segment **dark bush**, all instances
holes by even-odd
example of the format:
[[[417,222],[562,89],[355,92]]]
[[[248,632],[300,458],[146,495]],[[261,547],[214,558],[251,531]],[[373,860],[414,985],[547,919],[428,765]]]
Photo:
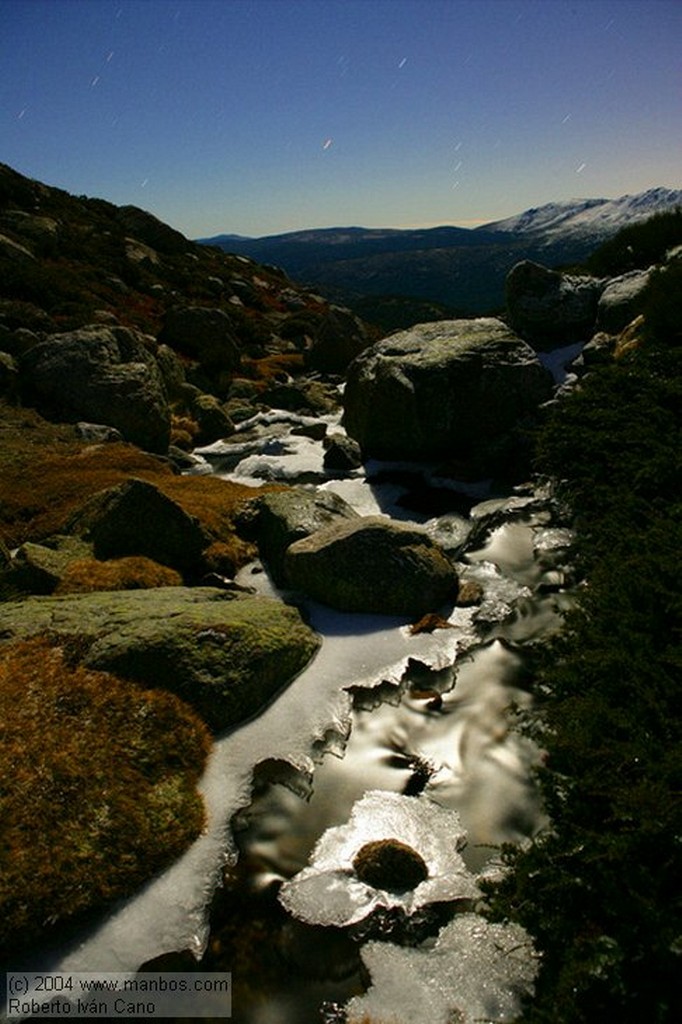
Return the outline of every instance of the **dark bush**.
[[[644,269],[663,261],[668,250],[682,243],[682,209],[678,208],[673,211],[655,215],[645,221],[633,224],[623,229],[616,235],[601,245],[587,260],[586,267],[590,273],[600,276],[615,276],[637,269]]]

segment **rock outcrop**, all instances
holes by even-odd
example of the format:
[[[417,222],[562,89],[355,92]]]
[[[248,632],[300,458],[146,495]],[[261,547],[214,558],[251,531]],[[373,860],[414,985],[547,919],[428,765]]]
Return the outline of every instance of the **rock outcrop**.
[[[432,611],[456,597],[458,582],[456,570],[439,546],[422,530],[394,524],[381,516],[369,516],[332,524],[291,545],[286,552],[284,562],[286,575],[292,586],[314,599],[342,611],[374,613],[418,618],[428,611]]]
[[[611,334],[617,334],[642,313],[644,294],[652,276],[653,268],[645,270],[636,270],[609,280],[600,297],[597,309],[596,329]]]
[[[422,460],[465,457],[488,453],[505,442],[522,421],[552,395],[552,381],[529,346],[499,320],[491,318],[421,324],[380,341],[361,354],[349,367],[344,399],[344,425],[349,435],[358,441],[366,457]]]
[[[195,359],[211,372],[238,369],[240,362],[239,346],[232,323],[226,312],[220,309],[195,306],[170,309],[166,315],[164,325],[159,337],[160,342]]]
[[[539,350],[547,350],[590,339],[597,315],[597,306],[606,282],[593,277],[565,275],[528,260],[515,264],[506,279],[506,304],[510,324],[517,333]]]
[[[198,570],[201,551],[210,544],[212,539],[194,518],[152,484],[140,479],[134,478],[94,495],[67,523],[68,531],[89,541],[93,546],[95,556],[101,560],[132,555],[143,555],[161,564],[186,573]]]
[[[137,334],[127,328],[95,324],[62,334],[54,334],[30,348],[20,358],[21,387],[26,403],[35,405],[43,415],[71,422],[85,420],[117,428],[126,440],[148,451],[162,453],[167,451],[170,435],[170,411],[161,376],[154,357]]]
[[[70,565],[75,561],[91,557],[92,550],[90,545],[77,537],[65,536],[57,536],[42,544],[27,542],[19,547],[11,564],[7,581],[15,590],[29,594],[44,595],[51,594],[62,580]]]
[[[167,587],[147,590],[37,597],[0,604],[0,636],[6,641],[49,634],[54,642],[64,644],[78,663],[149,687],[171,691],[189,703],[214,731],[228,729],[256,713],[309,662],[319,646],[317,636],[303,622],[297,610],[278,601],[262,597],[242,597],[214,588]]]
[[[322,320],[306,354],[306,364],[310,369],[331,374],[343,374],[352,360],[370,344],[370,338],[362,321],[348,310],[338,307],[332,307],[327,316]]]

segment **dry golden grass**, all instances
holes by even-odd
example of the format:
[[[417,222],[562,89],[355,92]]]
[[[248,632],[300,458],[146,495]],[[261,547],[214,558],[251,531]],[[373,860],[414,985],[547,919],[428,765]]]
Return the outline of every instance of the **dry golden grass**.
[[[189,514],[196,517],[215,540],[226,545],[236,569],[254,556],[254,547],[237,536],[233,519],[241,506],[260,493],[252,488],[209,476],[178,476],[162,461],[125,443],[86,446],[76,438],[72,427],[47,423],[29,410],[13,410],[0,403],[0,537],[10,549],[30,540],[36,542],[63,530],[68,519],[93,494],[134,477],[150,481]]]
[[[171,420],[171,427],[170,444],[187,451],[196,446],[196,439],[199,433],[199,427],[195,420],[189,416],[173,414]]]
[[[287,375],[295,375],[302,372],[304,368],[304,356],[300,353],[282,353],[270,355],[259,359],[242,358],[241,372],[245,376],[255,380],[270,383],[280,379]]]
[[[4,834],[0,850],[0,953],[40,939],[45,929],[132,892],[178,855],[199,835],[204,823],[203,805],[195,787],[211,745],[207,728],[181,700],[163,691],[147,691],[107,674],[65,665],[61,650],[39,639],[0,647],[0,818]]]
[[[63,594],[140,589],[182,585],[183,581],[179,573],[144,556],[132,556],[104,561],[93,559],[80,559],[70,564],[55,591],[59,595]]]

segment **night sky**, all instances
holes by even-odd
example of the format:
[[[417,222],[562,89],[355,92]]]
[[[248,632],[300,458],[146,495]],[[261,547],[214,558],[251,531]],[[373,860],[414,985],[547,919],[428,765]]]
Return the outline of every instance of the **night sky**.
[[[252,235],[335,225],[410,227],[490,222],[547,202],[578,197],[614,197],[656,186],[682,187],[682,2],[675,0],[163,0],[0,0],[0,159],[22,173],[68,191],[144,207],[192,238],[224,232]]]

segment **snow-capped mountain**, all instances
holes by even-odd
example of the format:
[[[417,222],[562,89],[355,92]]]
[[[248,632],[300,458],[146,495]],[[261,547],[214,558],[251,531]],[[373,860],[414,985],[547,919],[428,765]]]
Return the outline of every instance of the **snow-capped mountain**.
[[[576,238],[589,236],[597,242],[602,237],[609,236],[626,226],[659,213],[668,211],[682,205],[682,191],[659,187],[634,195],[625,195],[616,199],[578,199],[552,203],[527,210],[516,216],[484,225],[479,230],[538,236],[545,236],[546,244],[553,244],[562,239]]]
[[[382,302],[388,314],[382,324],[395,329],[417,321],[411,317],[434,318],[428,304],[443,304],[448,315],[478,315],[501,309],[504,304],[504,280],[514,263],[527,258],[551,266],[578,263],[624,227],[682,206],[682,191],[659,187],[634,195],[626,195],[616,199],[591,198],[554,202],[475,229],[447,226],[407,230],[386,228],[340,227],[307,230],[253,239],[221,235],[198,240],[267,264],[275,264],[297,279],[372,320]],[[400,320],[396,311],[397,300],[404,301],[405,321]],[[380,297],[368,305],[366,301],[369,296]]]

